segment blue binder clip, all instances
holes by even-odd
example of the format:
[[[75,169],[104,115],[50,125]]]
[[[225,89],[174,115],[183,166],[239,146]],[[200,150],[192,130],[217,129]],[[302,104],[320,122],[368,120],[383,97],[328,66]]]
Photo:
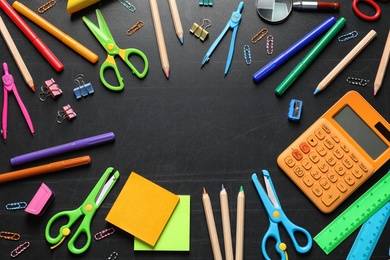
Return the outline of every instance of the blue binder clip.
[[[300,118],[301,117],[302,105],[303,102],[300,100],[292,99],[290,102],[288,114],[288,119],[294,121],[298,121]]]
[[[76,99],[81,99],[79,98],[85,97],[94,93],[94,90],[91,84],[92,83],[85,83],[83,79],[83,74],[79,74],[74,81],[79,85],[79,86],[73,89],[73,91],[76,97]]]

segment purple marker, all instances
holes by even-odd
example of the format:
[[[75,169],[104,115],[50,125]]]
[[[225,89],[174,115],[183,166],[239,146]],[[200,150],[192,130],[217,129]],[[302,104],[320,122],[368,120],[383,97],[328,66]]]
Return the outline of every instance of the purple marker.
[[[12,166],[20,165],[29,162],[44,158],[50,157],[56,155],[68,152],[90,147],[112,141],[116,138],[113,132],[109,132],[104,134],[94,136],[68,143],[53,147],[29,153],[11,158],[10,161]]]

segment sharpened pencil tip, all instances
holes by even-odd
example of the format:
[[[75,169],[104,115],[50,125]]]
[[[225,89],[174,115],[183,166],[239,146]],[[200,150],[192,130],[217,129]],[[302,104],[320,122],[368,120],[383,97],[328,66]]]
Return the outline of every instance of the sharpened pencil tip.
[[[223,183],[221,186],[221,190],[224,190],[225,188]]]
[[[184,37],[182,37],[180,38],[179,39],[180,42],[183,46],[184,42]]]
[[[31,86],[31,89],[34,93],[35,91],[35,87],[33,86]]]
[[[242,185],[241,184],[239,191],[240,192],[244,191],[244,189]]]
[[[316,89],[313,94],[315,95],[320,92],[318,89]]]
[[[202,192],[203,194],[207,194],[207,192],[205,188],[206,187],[203,187]]]

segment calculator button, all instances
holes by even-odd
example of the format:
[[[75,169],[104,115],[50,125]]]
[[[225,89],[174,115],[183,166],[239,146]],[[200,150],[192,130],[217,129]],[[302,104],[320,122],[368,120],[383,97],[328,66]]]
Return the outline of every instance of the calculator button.
[[[322,174],[319,170],[315,169],[313,169],[310,173],[313,178],[317,180],[321,178]]]
[[[299,177],[302,177],[304,174],[305,173],[303,168],[299,165],[297,165],[293,170],[295,174]]]
[[[323,191],[321,187],[317,185],[314,185],[312,188],[312,192],[318,197],[320,197],[323,193]]]
[[[339,198],[340,194],[337,188],[333,187],[328,190],[324,192],[323,196],[321,198],[322,202],[327,206],[329,206],[335,201]]]
[[[326,173],[328,171],[329,167],[327,163],[323,161],[322,161],[318,164],[318,168],[321,172]]]
[[[338,147],[333,150],[333,154],[339,159],[340,159],[344,156],[344,152],[339,148]]]
[[[331,187],[331,183],[328,179],[324,178],[320,180],[319,183],[323,189],[327,190],[328,189]]]
[[[311,176],[307,175],[306,175],[302,178],[302,179],[306,186],[311,187],[314,183],[313,177],[312,179]]]
[[[293,157],[289,156],[287,156],[284,160],[287,166],[288,165],[289,167],[293,167],[295,165],[295,161]]]
[[[313,163],[317,163],[318,162],[320,158],[318,154],[315,152],[313,152],[308,155],[308,156]]]
[[[322,129],[327,133],[329,134],[331,131],[331,130],[328,126],[328,125],[324,123],[322,124],[321,125]]]
[[[317,138],[321,140],[325,138],[326,134],[322,129],[319,128],[315,130],[314,133]]]
[[[360,168],[356,167],[354,167],[351,172],[352,172],[352,173],[355,177],[359,179],[360,178],[363,176],[363,172]]]
[[[306,154],[310,152],[310,147],[307,143],[303,142],[299,145],[299,146],[302,152]]]
[[[337,143],[341,142],[340,141],[340,138],[335,134],[331,134],[332,139]]]
[[[306,170],[310,170],[312,167],[312,166],[311,162],[307,159],[306,158],[302,160],[301,164]]]
[[[330,155],[326,156],[326,159],[325,159],[328,164],[332,166],[336,164],[337,160],[336,159],[333,155],[329,154]]]
[[[349,148],[348,147],[345,143],[341,142],[340,145],[340,146],[347,154],[349,152]]]
[[[348,190],[348,186],[344,183],[346,182],[340,181],[336,184],[336,187],[343,193],[347,191]]]
[[[324,141],[324,145],[330,150],[334,148],[335,144],[333,140],[329,138],[326,138]]]
[[[344,166],[340,164],[337,164],[334,168],[334,169],[338,175],[339,174],[341,176],[343,176],[345,174],[346,170]]]
[[[316,146],[318,142],[316,137],[312,136],[314,135],[309,135],[307,139],[306,140],[312,147]]]
[[[338,180],[338,176],[335,172],[331,171],[327,173],[327,176],[329,180],[333,183],[334,183]]]
[[[353,161],[358,162],[359,161],[358,157],[355,153],[351,152],[353,153],[350,153],[350,156]]]
[[[347,173],[344,177],[344,181],[350,186],[352,186],[355,182],[355,181],[352,175],[348,174]]]
[[[347,168],[349,169],[353,166],[353,162],[348,158],[344,158],[342,161],[343,165]]]
[[[297,160],[299,161],[300,160],[303,158],[303,154],[299,151],[301,150],[295,149],[292,151],[292,156]]]
[[[368,172],[368,168],[366,164],[363,162],[361,162],[358,164],[359,166],[364,172]]]
[[[317,153],[322,156],[326,155],[327,151],[325,147],[321,145],[319,145],[316,149]]]

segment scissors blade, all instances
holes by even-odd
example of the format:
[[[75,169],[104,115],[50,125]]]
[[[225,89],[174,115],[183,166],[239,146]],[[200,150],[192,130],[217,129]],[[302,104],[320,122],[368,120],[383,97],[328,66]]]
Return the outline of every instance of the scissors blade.
[[[102,187],[96,199],[95,203],[97,206],[98,207],[100,206],[102,202],[110,191],[113,186],[117,180],[119,176],[119,172],[117,171],[115,171],[113,175],[108,179]],[[111,169],[112,171],[114,170],[112,169]]]
[[[114,39],[111,33],[103,16],[100,10],[98,8],[96,11],[97,19],[99,26],[100,30],[114,43]]]
[[[270,176],[269,173],[263,170],[263,174],[264,180],[265,185],[268,197],[271,202],[273,206],[278,207],[280,207],[276,193],[274,189],[272,181]]]

